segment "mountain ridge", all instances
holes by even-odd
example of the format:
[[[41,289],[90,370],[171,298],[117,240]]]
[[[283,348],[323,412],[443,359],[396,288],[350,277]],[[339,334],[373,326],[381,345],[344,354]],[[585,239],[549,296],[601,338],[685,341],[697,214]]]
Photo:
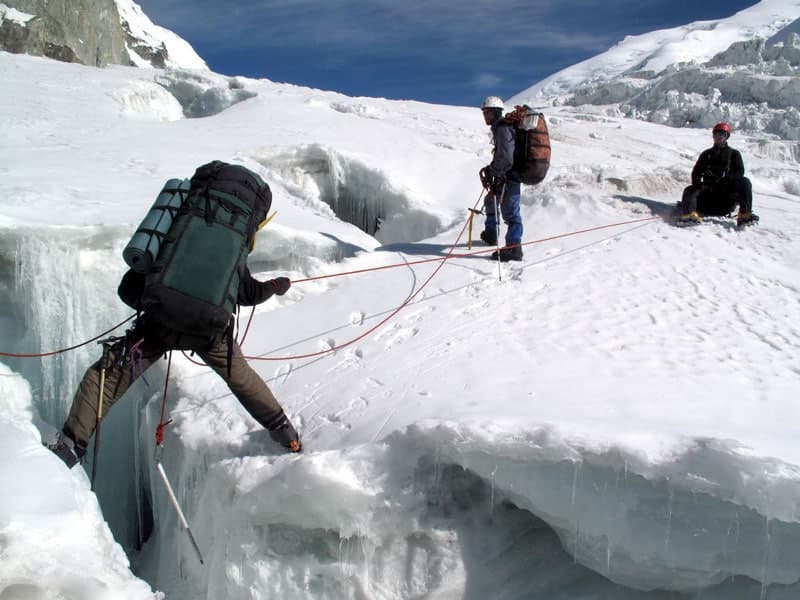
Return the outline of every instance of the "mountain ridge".
[[[797,0],[763,0],[757,4],[727,18],[713,21],[701,21],[678,27],[628,37],[607,51],[546,78],[510,98],[508,104],[591,106],[600,107],[605,114],[628,117],[676,127],[707,128],[720,121],[732,122],[734,128],[763,133],[784,140],[800,140],[800,114],[794,101],[800,89],[800,4]]]

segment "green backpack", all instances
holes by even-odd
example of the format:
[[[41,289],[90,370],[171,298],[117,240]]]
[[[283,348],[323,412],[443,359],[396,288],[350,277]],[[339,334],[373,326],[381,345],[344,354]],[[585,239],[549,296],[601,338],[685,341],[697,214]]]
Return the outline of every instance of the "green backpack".
[[[151,269],[146,275],[140,306],[151,320],[166,328],[192,335],[212,336],[226,332],[236,307],[240,281],[246,270],[246,262],[259,223],[264,220],[271,205],[270,187],[255,173],[245,167],[214,161],[198,168],[190,181],[190,189],[164,239]]]

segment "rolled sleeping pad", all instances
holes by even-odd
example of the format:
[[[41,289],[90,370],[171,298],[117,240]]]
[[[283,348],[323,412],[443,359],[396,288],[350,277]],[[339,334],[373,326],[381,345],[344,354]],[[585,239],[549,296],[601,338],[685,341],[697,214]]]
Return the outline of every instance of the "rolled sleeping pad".
[[[159,253],[161,242],[169,230],[177,211],[183,203],[190,188],[190,180],[170,179],[165,185],[147,214],[123,251],[123,257],[128,266],[135,271],[145,274],[149,272]]]

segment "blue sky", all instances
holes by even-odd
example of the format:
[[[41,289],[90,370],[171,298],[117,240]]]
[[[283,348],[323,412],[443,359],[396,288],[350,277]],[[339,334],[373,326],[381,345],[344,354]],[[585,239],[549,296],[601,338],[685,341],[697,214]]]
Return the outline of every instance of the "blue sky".
[[[488,94],[510,97],[555,72],[608,49],[624,37],[701,20],[723,18],[757,3],[753,0],[465,0],[242,0],[232,3],[209,0],[136,0],[151,20],[186,39],[214,71],[229,75],[240,75],[341,92],[348,95],[408,99],[451,105],[476,105]]]

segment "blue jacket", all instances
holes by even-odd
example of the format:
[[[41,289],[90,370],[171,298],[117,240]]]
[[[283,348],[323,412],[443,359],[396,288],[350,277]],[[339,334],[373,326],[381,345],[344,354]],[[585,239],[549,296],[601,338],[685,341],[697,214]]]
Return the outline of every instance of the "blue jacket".
[[[516,179],[510,173],[513,165],[515,148],[515,131],[513,126],[501,118],[491,125],[494,145],[492,162],[486,167],[488,174],[494,177],[507,177],[512,180]]]

